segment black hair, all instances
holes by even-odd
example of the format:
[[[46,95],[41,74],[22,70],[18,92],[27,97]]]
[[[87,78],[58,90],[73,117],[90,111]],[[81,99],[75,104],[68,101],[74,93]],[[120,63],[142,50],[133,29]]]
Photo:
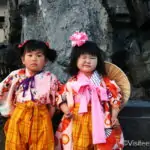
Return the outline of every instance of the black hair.
[[[22,44],[18,45],[17,49],[20,56],[20,57],[24,56],[25,52],[27,52],[36,51],[37,49],[41,51],[42,53],[43,51],[44,56],[52,62],[56,59],[57,55],[56,51],[53,49],[49,48],[49,47],[45,42],[38,40],[30,39],[32,40],[28,40]]]
[[[96,69],[100,75],[105,76],[106,74],[105,66],[104,61],[102,54],[102,50],[97,46],[97,44],[91,41],[87,41],[81,46],[76,46],[72,48],[71,56],[70,61],[68,68],[68,73],[71,75],[77,75],[77,74],[79,70],[77,66],[77,61],[81,54],[89,54],[95,56],[97,56],[98,60],[98,62],[96,68]]]

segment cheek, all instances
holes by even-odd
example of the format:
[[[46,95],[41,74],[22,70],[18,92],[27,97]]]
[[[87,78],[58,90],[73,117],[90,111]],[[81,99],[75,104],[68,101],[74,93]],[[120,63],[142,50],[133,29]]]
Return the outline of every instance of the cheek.
[[[43,63],[47,61],[46,60],[45,57],[42,57],[37,59],[38,61]]]
[[[83,60],[78,60],[77,63],[77,67],[80,68],[83,66],[84,62]]]
[[[77,68],[79,69],[80,68],[80,64],[78,62],[77,64]]]
[[[80,60],[77,60],[77,61],[78,62],[76,63],[78,68],[80,65]]]
[[[77,64],[82,64],[86,61],[85,60],[80,58],[77,60]]]
[[[97,65],[97,61],[94,61],[93,63],[93,67],[95,67],[95,69]]]
[[[22,64],[26,63],[25,62],[25,61],[24,57],[21,58]]]
[[[44,59],[43,58],[40,62],[41,65],[46,65],[47,61]]]

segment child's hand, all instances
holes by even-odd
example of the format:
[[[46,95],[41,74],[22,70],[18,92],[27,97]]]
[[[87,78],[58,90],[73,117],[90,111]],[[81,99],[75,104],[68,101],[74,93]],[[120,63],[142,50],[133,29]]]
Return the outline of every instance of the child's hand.
[[[64,112],[64,117],[70,119],[72,118],[72,114],[69,109],[66,103],[64,103],[60,105],[60,109]]]
[[[120,125],[119,122],[118,118],[117,118],[119,111],[119,109],[117,108],[113,109],[112,110],[112,118],[111,116],[112,127],[114,128]]]
[[[72,113],[70,112],[66,113],[64,115],[65,118],[70,119],[73,117]]]
[[[111,120],[112,124],[113,129],[114,128],[120,125],[118,118],[114,116],[112,116]]]

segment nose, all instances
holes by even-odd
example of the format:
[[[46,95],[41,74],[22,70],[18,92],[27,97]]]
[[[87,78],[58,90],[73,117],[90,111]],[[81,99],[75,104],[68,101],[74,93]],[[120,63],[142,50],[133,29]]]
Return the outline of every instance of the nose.
[[[37,59],[37,58],[34,54],[32,57],[33,62],[34,61],[38,60]]]
[[[87,62],[85,63],[90,63],[90,59],[88,58],[87,57],[85,61]]]

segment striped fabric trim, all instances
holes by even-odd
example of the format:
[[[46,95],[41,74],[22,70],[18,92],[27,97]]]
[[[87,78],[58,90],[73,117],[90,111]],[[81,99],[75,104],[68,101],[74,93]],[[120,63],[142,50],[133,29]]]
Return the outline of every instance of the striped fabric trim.
[[[95,71],[94,72],[91,77],[90,79],[93,84],[97,86],[99,86],[101,81],[101,77],[102,78],[98,73],[99,72]]]
[[[112,132],[112,129],[111,128],[107,128],[106,127],[105,132],[106,137],[109,137]]]

